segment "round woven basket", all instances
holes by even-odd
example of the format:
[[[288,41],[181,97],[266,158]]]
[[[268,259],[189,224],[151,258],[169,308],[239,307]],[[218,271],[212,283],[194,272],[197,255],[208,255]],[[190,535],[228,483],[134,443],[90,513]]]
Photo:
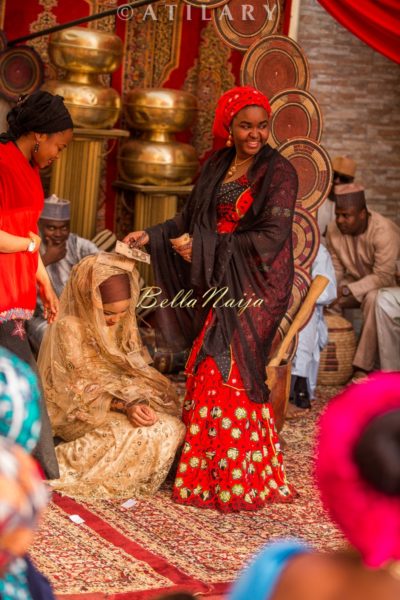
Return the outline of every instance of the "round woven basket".
[[[321,353],[320,365],[318,375],[318,385],[335,386],[346,384],[352,375],[353,368],[352,364],[356,349],[356,337],[351,323],[341,316],[332,314],[326,314],[325,318],[328,328],[328,343]]]

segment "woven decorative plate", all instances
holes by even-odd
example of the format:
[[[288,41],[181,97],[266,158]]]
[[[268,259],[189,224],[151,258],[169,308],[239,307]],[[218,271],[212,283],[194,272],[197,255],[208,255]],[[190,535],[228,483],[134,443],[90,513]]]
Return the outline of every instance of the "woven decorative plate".
[[[245,52],[252,44],[260,38],[274,33],[278,29],[281,12],[280,4],[279,0],[271,0],[267,3],[254,3],[246,5],[242,0],[230,0],[229,4],[221,9],[214,10],[212,15],[213,23],[219,36],[228,45]]]
[[[299,185],[297,200],[297,204],[308,211],[315,212],[323,202],[327,196],[331,187],[333,174],[331,162],[328,154],[324,148],[316,142],[307,138],[293,138],[280,145],[277,149],[283,156],[289,160],[298,173]]]
[[[303,90],[292,89],[286,90],[274,96],[271,100],[272,115],[270,123],[270,133],[268,142],[273,148],[291,138],[305,137],[313,140],[319,142],[322,135],[322,115],[317,101],[310,93]]]
[[[309,272],[303,268],[296,265],[293,284],[292,293],[287,311],[292,318],[294,318],[298,311],[302,303],[307,295],[312,280],[311,276]]]
[[[295,265],[303,267],[304,270],[311,265],[314,260],[319,248],[320,240],[320,234],[317,221],[309,212],[297,206],[294,216],[292,233],[293,239],[293,252]]]
[[[243,59],[240,73],[241,85],[251,85],[262,91],[269,99],[285,89],[296,88],[308,90],[310,79],[308,62],[300,46],[290,38],[282,35],[270,35],[255,42],[247,51]]]
[[[185,3],[193,6],[200,7],[215,8],[223,5],[227,3],[229,0],[184,0]]]
[[[286,315],[282,320],[280,325],[274,337],[272,344],[270,353],[270,357],[273,357],[278,351],[280,344],[284,338],[289,328],[292,321],[288,315]],[[290,345],[287,355],[287,360],[292,360],[296,352],[298,344],[298,333],[296,333]]]
[[[281,341],[283,340],[291,325],[298,311],[308,292],[312,279],[310,274],[303,267],[295,266],[295,272],[292,293],[287,311],[279,325],[277,333],[273,341],[271,355],[272,356],[277,352]],[[298,344],[298,333],[296,333],[288,352],[287,360],[292,360],[296,352]]]
[[[40,87],[43,81],[44,70],[42,61],[39,55],[33,48],[26,46],[19,46],[14,48],[9,48],[0,54],[0,94],[10,100],[17,101],[20,95],[31,93]]]
[[[286,313],[282,319],[279,325],[278,330],[282,340],[283,340],[285,336],[288,331],[291,324],[292,324],[293,320],[289,313]]]

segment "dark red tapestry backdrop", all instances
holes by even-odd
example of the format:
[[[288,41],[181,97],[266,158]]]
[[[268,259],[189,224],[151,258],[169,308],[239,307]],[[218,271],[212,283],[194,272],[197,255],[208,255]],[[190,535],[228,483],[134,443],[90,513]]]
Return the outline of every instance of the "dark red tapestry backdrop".
[[[90,28],[115,32],[124,42],[124,55],[121,67],[111,76],[111,84],[119,93],[123,100],[129,90],[139,87],[163,87],[188,90],[197,96],[199,110],[197,120],[190,132],[182,134],[182,140],[193,144],[202,161],[214,146],[211,131],[214,109],[218,98],[224,91],[239,83],[239,72],[243,54],[239,51],[227,46],[218,35],[212,23],[209,9],[191,6],[180,0],[161,0],[150,7],[137,9],[125,20],[119,16],[107,17],[88,24]],[[63,23],[125,4],[124,0],[0,0],[0,25],[10,40]],[[116,162],[117,147],[108,155],[99,202],[98,230],[105,226],[113,229],[115,220],[115,191],[111,185],[118,177]],[[57,70],[50,64],[47,51],[48,37],[44,36],[28,42],[40,55],[45,65],[46,78],[57,78]],[[280,32],[288,32],[291,0],[280,0],[282,11]],[[125,127],[124,115],[114,127]],[[255,4],[261,0],[249,0],[245,4]],[[171,13],[170,6],[175,6]]]
[[[371,47],[395,62],[400,63],[400,0],[318,0],[321,5],[341,24]]]

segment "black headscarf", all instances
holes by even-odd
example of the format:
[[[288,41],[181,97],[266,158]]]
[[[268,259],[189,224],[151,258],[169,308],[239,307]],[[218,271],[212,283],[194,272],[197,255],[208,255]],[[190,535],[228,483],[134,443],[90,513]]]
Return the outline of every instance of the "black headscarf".
[[[45,91],[39,90],[29,95],[22,96],[15,107],[7,114],[8,132],[0,134],[0,143],[6,143],[10,141],[15,141],[23,135],[31,132],[42,133],[55,133],[67,130],[73,128],[73,123],[69,112],[65,105],[62,97]]]
[[[150,248],[156,284],[163,290],[156,300],[171,299],[182,289],[192,293],[198,301],[195,308],[159,308],[157,318],[161,332],[168,344],[175,350],[187,348],[199,333],[211,306],[202,307],[202,295],[213,287],[228,287],[227,297],[238,300],[242,298],[264,299],[263,306],[248,307],[240,316],[234,308],[217,307],[213,309],[214,319],[204,338],[201,353],[214,358],[224,378],[226,362],[232,348],[246,389],[251,400],[260,403],[267,401],[269,392],[265,384],[265,367],[274,335],[287,309],[293,282],[292,222],[298,184],[296,172],[289,162],[269,146],[265,146],[257,155],[248,176],[253,202],[233,233],[217,234],[217,193],[234,155],[235,149],[225,149],[218,152],[206,162],[192,193],[180,214],[165,223],[146,229],[150,237]],[[169,239],[184,233],[193,235],[193,261],[189,264],[173,252]]]

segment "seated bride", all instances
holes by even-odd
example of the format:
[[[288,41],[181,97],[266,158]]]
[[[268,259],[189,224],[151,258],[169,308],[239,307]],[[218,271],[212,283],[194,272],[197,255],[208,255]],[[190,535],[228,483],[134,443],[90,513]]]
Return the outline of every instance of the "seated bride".
[[[61,477],[50,482],[54,488],[72,497],[116,497],[145,496],[155,493],[166,477],[178,448],[183,440],[185,428],[180,419],[180,407],[176,393],[170,381],[149,365],[150,359],[141,342],[135,316],[135,308],[139,295],[139,276],[133,261],[117,254],[102,253],[85,258],[73,268],[70,278],[61,296],[59,320],[49,327],[42,344],[38,360],[46,401],[54,435],[62,439],[56,450]]]

